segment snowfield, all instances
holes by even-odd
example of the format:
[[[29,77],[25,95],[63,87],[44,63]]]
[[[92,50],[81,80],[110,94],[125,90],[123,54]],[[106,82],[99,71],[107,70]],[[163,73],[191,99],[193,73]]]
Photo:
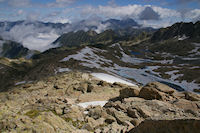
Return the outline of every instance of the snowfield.
[[[87,108],[89,106],[98,106],[98,105],[102,107],[109,101],[90,101],[92,102],[87,102],[76,104],[79,106],[84,107],[82,108]]]
[[[99,73],[91,73],[93,76],[101,80],[111,83],[118,82],[132,86],[136,86],[136,85],[125,79],[133,79],[138,83],[144,85],[150,82],[156,81],[163,82],[176,85],[181,87],[186,90],[191,91],[195,88],[199,88],[199,84],[192,82],[183,81],[183,82],[176,80],[177,78],[183,76],[182,74],[177,74],[177,71],[170,71],[165,73],[171,75],[171,79],[163,79],[159,73],[152,70],[158,69],[161,66],[145,66],[147,67],[141,69],[135,68],[123,67],[115,63],[103,56],[101,56],[104,53],[109,51],[94,48],[86,47],[81,50],[76,53],[77,54],[70,55],[59,61],[62,62],[69,61],[70,59],[74,59],[80,61],[80,65],[90,68],[97,68],[97,69],[105,71],[111,74]],[[113,47],[119,47],[117,48],[122,55],[123,56],[118,59],[125,63],[138,64],[145,62],[152,62],[166,64],[172,64],[174,60],[164,60],[160,61],[148,59],[135,58],[137,57],[131,55],[127,55],[122,47],[118,44],[114,44],[109,47],[115,48]],[[166,52],[167,56],[171,56],[167,53]],[[114,56],[118,58],[117,54]],[[172,67],[176,68],[176,65]],[[101,55],[97,53],[102,53]],[[194,44],[197,45],[199,44]],[[107,65],[102,65],[105,64]]]
[[[117,82],[125,84],[131,86],[137,86],[135,84],[128,82],[119,78],[108,74],[102,73],[91,73],[91,75],[101,80],[105,81],[109,83],[113,83]]]

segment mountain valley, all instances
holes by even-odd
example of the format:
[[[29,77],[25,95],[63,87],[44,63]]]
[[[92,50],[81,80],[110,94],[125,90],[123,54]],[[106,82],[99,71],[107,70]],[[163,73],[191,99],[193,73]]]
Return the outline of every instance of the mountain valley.
[[[200,43],[199,22],[193,23],[177,23],[167,28],[155,29],[148,27],[142,27],[134,21],[129,19],[121,21],[111,20],[103,22],[105,23],[111,23],[110,28],[99,33],[92,28],[85,31],[81,29],[76,31],[63,33],[60,29],[71,24],[49,24],[49,26],[59,30],[60,36],[50,44],[49,49],[42,51],[37,51],[23,47],[23,43],[18,43],[1,38],[0,41],[0,101],[0,132],[28,132],[32,133],[39,132],[47,132],[51,133],[58,132],[67,132],[82,133],[86,132],[107,133],[118,133],[122,132],[139,133],[160,133],[169,131],[172,133],[188,133],[186,132],[196,133],[199,131],[200,117],[200,107],[199,103],[200,99]],[[8,31],[12,29],[14,24],[10,24]]]

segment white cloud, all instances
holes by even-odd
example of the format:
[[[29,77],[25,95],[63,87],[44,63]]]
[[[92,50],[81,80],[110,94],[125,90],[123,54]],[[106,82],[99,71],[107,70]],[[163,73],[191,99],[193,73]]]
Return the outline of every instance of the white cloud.
[[[119,17],[130,16],[134,16],[136,17],[144,8],[143,6],[139,5],[129,5],[125,6],[98,6],[97,8],[90,6],[84,8],[82,12],[84,13],[82,14],[86,14],[90,13],[88,14],[94,13],[92,14],[102,15],[106,17]]]
[[[64,23],[62,24],[67,23],[71,23],[71,21],[69,19],[61,17],[57,17],[53,18],[45,18],[41,21],[47,22],[58,23]]]
[[[21,9],[17,11],[18,16],[19,15],[21,15],[25,12]]]
[[[194,21],[199,21],[200,19],[200,9],[196,9],[192,10],[188,12],[185,14],[185,18],[189,18]]]
[[[3,29],[0,33],[2,37],[8,40],[11,40],[22,43],[23,45],[24,46],[32,50],[36,50],[43,51],[56,46],[51,45],[51,43],[56,40],[59,36],[59,35],[55,29],[53,29],[50,27],[46,27],[41,25],[37,23],[35,23],[35,25],[29,22],[25,22],[23,23],[15,26],[9,31],[3,31]]]
[[[83,7],[81,12],[84,18],[89,15],[94,14],[107,18],[122,18],[129,17],[136,20],[137,21],[139,21],[145,26],[149,26],[153,25],[153,27],[157,27],[156,28],[164,26],[168,26],[173,23],[181,20],[181,13],[180,13],[177,11],[172,9],[164,8],[156,6],[148,5],[143,5],[145,6],[135,4],[134,5],[118,6],[114,5],[100,6],[96,7],[90,6]],[[140,21],[141,15],[142,13],[147,7],[151,8],[154,14],[154,19],[149,19],[149,21]],[[155,19],[155,15],[156,13],[157,17]],[[150,22],[151,24],[147,23]]]
[[[158,6],[144,5],[146,6],[139,5],[133,4],[135,5],[119,6],[98,6],[97,8],[92,6],[87,6],[83,8],[82,13],[85,14],[92,14],[103,15],[105,17],[115,18],[116,17],[131,17],[137,19],[139,19],[138,18],[142,11],[144,11],[146,7],[151,7],[155,12],[159,14],[161,18],[165,18],[177,16],[180,16],[180,13],[174,10],[165,8],[157,7]]]
[[[59,35],[52,31],[49,33],[39,33],[35,36],[30,36],[23,39],[25,40],[22,40],[23,45],[28,48],[33,50],[44,51],[50,48],[57,47],[54,45],[50,45],[52,42],[56,40],[59,36]]]
[[[77,1],[78,0],[57,0],[54,2],[48,3],[47,6],[50,7],[64,7]]]
[[[22,7],[30,5],[31,1],[29,0],[8,0],[8,5],[15,7]]]
[[[166,18],[177,17],[181,17],[181,15],[178,11],[171,9],[164,8],[155,6],[152,6],[153,10],[159,14],[161,18]]]
[[[57,3],[72,3],[76,1],[77,0],[56,0]]]
[[[39,20],[40,16],[41,15],[37,12],[30,12],[32,13],[28,13],[26,17],[27,20],[34,21]]]

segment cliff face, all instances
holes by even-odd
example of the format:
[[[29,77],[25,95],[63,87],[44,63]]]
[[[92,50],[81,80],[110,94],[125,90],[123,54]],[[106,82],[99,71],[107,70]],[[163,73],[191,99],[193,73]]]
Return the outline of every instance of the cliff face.
[[[142,133],[149,132],[159,133],[170,132],[182,133],[191,132],[199,132],[200,104],[199,105],[200,95],[188,92],[179,92],[168,86],[157,82],[150,83],[142,87],[130,86],[120,83],[107,83],[96,78],[87,73],[75,72],[65,72],[36,82],[27,81],[16,83],[16,86],[10,90],[0,93],[0,131],[3,132],[53,132],[97,132],[110,133],[114,132],[118,133],[131,131],[130,132]]]
[[[185,36],[191,38],[199,38],[200,33],[199,28],[200,30],[199,26],[200,28],[200,23],[199,21],[194,24],[192,22],[188,23],[180,22],[182,23],[177,23],[171,26],[166,28],[162,28],[160,29],[156,32],[154,34],[151,40],[154,41],[158,41],[170,39],[176,37],[180,37]]]

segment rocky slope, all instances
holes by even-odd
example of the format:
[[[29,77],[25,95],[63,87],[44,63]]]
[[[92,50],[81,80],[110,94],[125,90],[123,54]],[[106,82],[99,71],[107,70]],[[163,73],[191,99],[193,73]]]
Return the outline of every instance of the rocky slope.
[[[153,36],[151,40],[153,41],[157,41],[166,40],[173,38],[178,38],[179,40],[188,39],[188,38],[193,39],[199,39],[200,35],[200,21],[195,22],[197,23],[191,23],[193,22],[187,23],[183,22],[174,24],[171,26],[166,28],[162,28],[157,31]]]
[[[34,51],[30,51],[29,49],[24,47],[22,44],[12,41],[8,40],[3,40],[5,39],[0,38],[0,57],[5,57],[13,59],[24,57],[26,58],[30,58],[34,53]]]
[[[107,83],[96,78],[87,73],[75,72],[66,72],[35,82],[31,82],[24,84],[18,85],[12,89],[5,92],[0,92],[0,132],[4,133],[9,132],[53,132],[82,132],[110,133],[133,132],[147,132],[146,129],[151,133],[159,132],[162,133],[170,131],[180,133],[185,133],[189,131],[192,133],[196,133],[200,131],[199,127],[200,121],[200,107],[199,103],[200,99],[200,95],[188,92],[179,92],[163,84],[157,82],[153,82],[141,87],[127,85],[119,83]],[[93,105],[101,105],[99,106],[91,106]],[[170,126],[165,124],[170,123]]]

